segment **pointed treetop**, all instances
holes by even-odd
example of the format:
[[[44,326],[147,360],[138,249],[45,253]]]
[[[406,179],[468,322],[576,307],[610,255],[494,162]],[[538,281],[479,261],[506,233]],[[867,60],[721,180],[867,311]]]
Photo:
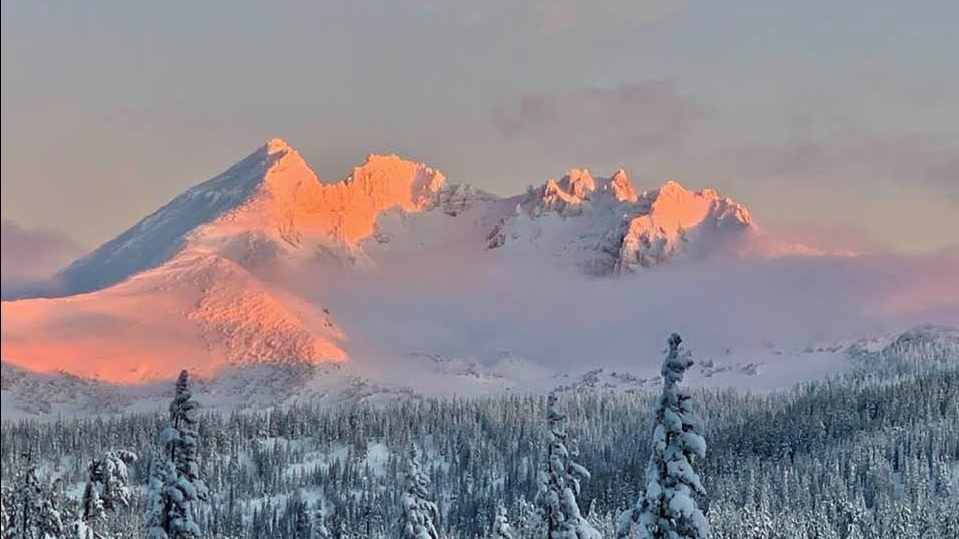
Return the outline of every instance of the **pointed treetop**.
[[[170,417],[176,429],[191,429],[196,420],[193,415],[193,411],[200,405],[197,401],[193,399],[189,386],[190,385],[189,374],[187,370],[182,370],[177,380],[174,399],[171,402],[169,408]]]
[[[409,456],[412,462],[418,463],[418,452],[415,443],[411,441],[409,445],[409,451],[408,449]]]
[[[678,353],[678,348],[682,342],[682,338],[679,334],[674,332],[669,336],[668,342],[671,355],[672,354]]]
[[[558,408],[558,397],[555,391],[548,394],[547,407],[547,418],[550,423],[554,424],[565,420],[567,416]]]
[[[669,350],[663,364],[661,373],[667,387],[672,386],[682,381],[686,370],[690,367],[693,363],[688,354],[683,353],[681,347],[682,339],[678,333],[672,333],[668,340]]]
[[[189,384],[189,372],[185,369],[180,372],[176,385],[176,390],[178,394],[180,394],[188,390]]]

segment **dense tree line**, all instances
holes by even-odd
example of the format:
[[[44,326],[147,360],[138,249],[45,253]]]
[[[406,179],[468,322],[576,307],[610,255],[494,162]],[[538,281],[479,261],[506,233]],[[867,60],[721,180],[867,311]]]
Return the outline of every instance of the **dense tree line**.
[[[585,536],[614,537],[619,517],[647,499],[648,470],[658,462],[649,442],[661,408],[670,404],[696,422],[710,449],[701,456],[690,437],[684,455],[694,462],[705,497],[689,476],[681,482],[698,502],[712,538],[888,538],[959,537],[959,369],[939,364],[884,376],[858,375],[802,385],[788,392],[760,395],[713,389],[691,390],[664,404],[663,394],[566,391],[552,397],[517,395],[471,400],[412,399],[378,405],[296,406],[259,413],[200,413],[179,387],[170,414],[143,414],[81,420],[5,422],[1,429],[4,537],[29,537],[17,523],[26,515],[52,530],[66,530],[85,514],[103,537],[143,537],[158,488],[184,488],[179,478],[204,482],[188,507],[198,536],[241,538],[356,538],[401,537],[410,522],[411,537],[543,537],[543,473],[555,472],[556,509],[573,520]],[[106,511],[91,498],[114,491]],[[568,506],[567,489],[574,494],[576,508]],[[559,441],[567,454],[556,462]],[[168,454],[164,473],[156,469]]]

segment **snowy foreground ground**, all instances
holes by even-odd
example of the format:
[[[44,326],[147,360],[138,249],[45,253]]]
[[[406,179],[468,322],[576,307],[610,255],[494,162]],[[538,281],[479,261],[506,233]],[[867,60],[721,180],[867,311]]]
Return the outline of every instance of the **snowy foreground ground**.
[[[613,538],[618,518],[639,500],[646,485],[655,400],[663,384],[604,371],[574,378],[557,392],[549,415],[542,392],[512,390],[495,395],[449,399],[388,392],[389,398],[368,398],[293,402],[267,411],[207,411],[195,415],[195,472],[209,491],[194,503],[196,525],[206,537],[401,537],[402,526],[414,516],[427,515],[440,537],[454,538],[488,537],[507,529],[515,538],[542,537],[542,477],[559,431],[572,459],[588,471],[575,502],[585,528]],[[695,497],[709,527],[709,538],[956,537],[959,523],[959,360],[947,328],[919,328],[891,341],[857,344],[844,348],[850,366],[841,375],[779,391],[748,392],[701,385],[690,392],[690,402],[701,419],[708,452],[693,463],[706,493]],[[142,537],[150,522],[149,481],[159,481],[155,461],[170,414],[150,410],[83,419],[5,420],[0,431],[5,514],[15,506],[7,503],[31,481],[43,486],[46,498],[66,523],[82,512],[91,461],[116,463],[102,456],[109,451],[128,450],[139,456],[127,469],[128,504],[118,504],[94,520],[99,531],[117,537]],[[705,377],[703,361],[692,366],[688,378]],[[423,499],[409,497],[414,485],[422,486]],[[13,387],[4,371],[5,400]],[[419,450],[411,469],[410,445]],[[565,415],[561,432],[552,418]],[[164,399],[169,403],[173,387],[165,388]],[[180,434],[162,442],[176,445]]]

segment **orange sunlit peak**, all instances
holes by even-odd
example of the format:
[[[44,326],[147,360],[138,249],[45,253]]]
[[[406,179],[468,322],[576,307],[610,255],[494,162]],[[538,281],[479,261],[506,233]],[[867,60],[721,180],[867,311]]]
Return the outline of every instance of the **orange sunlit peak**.
[[[287,150],[291,149],[285,140],[281,138],[271,138],[265,143],[263,147],[268,154],[273,154],[278,152]]]

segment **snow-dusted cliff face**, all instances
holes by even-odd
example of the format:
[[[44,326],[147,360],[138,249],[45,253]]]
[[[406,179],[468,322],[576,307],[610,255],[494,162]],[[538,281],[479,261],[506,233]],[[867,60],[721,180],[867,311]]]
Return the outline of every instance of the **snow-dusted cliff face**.
[[[759,239],[763,237],[744,207],[712,190],[689,191],[673,180],[668,181],[660,188],[637,195],[625,172],[621,170],[608,178],[594,179],[586,170],[572,169],[559,181],[549,180],[542,186],[529,192],[513,213],[504,217],[489,235],[488,247],[519,251],[540,250],[594,275],[610,275],[668,263],[679,257],[736,256],[754,255],[767,256],[773,253]]]
[[[641,202],[635,203],[641,208],[640,212],[627,218],[628,222],[623,235],[617,267],[621,271],[630,271],[640,267],[647,267],[666,262],[685,249],[689,251],[695,249],[701,254],[708,252],[711,247],[715,252],[725,248],[729,254],[734,254],[737,244],[747,239],[749,234],[755,234],[756,230],[746,209],[728,198],[721,198],[711,189],[694,192],[688,191],[671,179],[659,190],[643,193]]]

